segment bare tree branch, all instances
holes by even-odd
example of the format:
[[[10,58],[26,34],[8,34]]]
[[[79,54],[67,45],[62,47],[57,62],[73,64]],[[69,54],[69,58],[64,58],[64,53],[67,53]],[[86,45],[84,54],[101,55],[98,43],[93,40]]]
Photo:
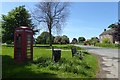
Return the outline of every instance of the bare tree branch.
[[[68,7],[68,3],[64,2],[41,2],[37,4],[36,7],[35,12],[33,14],[33,18],[40,23],[42,22],[46,24],[49,31],[50,37],[50,47],[52,43],[51,42],[51,37],[52,29],[55,28],[56,28],[58,33],[59,32],[62,30],[62,27],[64,24],[68,15],[68,11],[67,13]]]

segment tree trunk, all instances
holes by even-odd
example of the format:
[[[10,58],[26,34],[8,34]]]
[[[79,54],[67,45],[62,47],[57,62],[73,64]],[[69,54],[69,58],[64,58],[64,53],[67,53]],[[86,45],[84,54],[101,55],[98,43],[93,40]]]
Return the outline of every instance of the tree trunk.
[[[50,48],[52,45],[52,40],[51,29],[50,32]]]
[[[49,29],[49,38],[50,42],[49,43],[50,47],[52,47],[52,38],[51,29]]]

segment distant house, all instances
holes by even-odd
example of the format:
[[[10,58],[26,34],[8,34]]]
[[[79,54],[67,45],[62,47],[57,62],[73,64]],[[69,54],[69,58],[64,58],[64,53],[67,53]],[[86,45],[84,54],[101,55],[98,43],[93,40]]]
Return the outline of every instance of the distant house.
[[[112,43],[119,44],[119,40],[118,37],[119,39],[118,34],[118,30],[117,32],[116,28],[111,28],[108,30],[104,29],[104,32],[99,35],[100,42],[101,44],[104,38],[109,38],[110,42]]]

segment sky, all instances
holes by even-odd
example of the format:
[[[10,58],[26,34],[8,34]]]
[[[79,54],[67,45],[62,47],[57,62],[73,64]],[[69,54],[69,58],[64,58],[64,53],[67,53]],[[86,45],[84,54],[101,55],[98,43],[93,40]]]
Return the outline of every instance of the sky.
[[[63,29],[61,36],[62,35],[66,35],[70,38],[70,42],[73,38],[77,38],[82,36],[86,38],[86,39],[90,39],[92,37],[99,37],[99,35],[105,30],[103,29],[108,29],[107,27],[111,24],[116,23],[118,20],[118,2],[71,2],[70,4],[69,11],[70,9],[70,14],[68,18],[66,23],[67,23]],[[35,8],[35,4],[38,2],[2,2],[2,8],[1,13],[7,15],[7,13],[16,7],[21,5],[25,5],[27,10],[31,11]],[[46,29],[42,29],[39,34],[43,31]],[[56,36],[56,35],[54,32],[53,34]],[[36,37],[38,36],[37,34]]]

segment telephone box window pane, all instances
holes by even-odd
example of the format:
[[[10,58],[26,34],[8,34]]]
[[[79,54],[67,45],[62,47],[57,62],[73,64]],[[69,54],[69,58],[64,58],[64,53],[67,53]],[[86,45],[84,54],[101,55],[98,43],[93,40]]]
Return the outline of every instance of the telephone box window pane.
[[[27,35],[27,59],[30,59],[31,57],[31,48],[32,40],[32,36],[31,35]]]
[[[28,44],[27,43],[27,47],[30,47],[32,45]]]
[[[27,41],[28,45],[31,44],[31,41],[27,40],[29,41]]]
[[[16,37],[16,57],[17,59],[21,58],[21,57],[22,47],[21,49],[22,44],[21,39],[22,41],[21,34],[18,34]]]
[[[27,32],[33,32],[30,30],[24,30]]]

